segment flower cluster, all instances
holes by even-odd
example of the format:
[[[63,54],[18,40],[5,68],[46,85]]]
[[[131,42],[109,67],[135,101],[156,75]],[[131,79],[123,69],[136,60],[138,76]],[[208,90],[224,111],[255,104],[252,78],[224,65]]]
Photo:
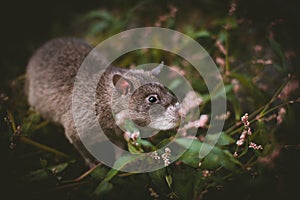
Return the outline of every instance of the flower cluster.
[[[165,148],[165,153],[161,156],[164,162],[164,166],[167,167],[170,163],[170,158],[171,152],[170,148],[166,147],[168,148]]]
[[[242,134],[241,133],[239,140],[235,143],[239,146],[243,145],[246,139],[247,134],[248,135],[252,135],[252,133],[250,127],[250,122],[248,120],[248,113],[245,113],[244,117],[243,115],[241,119],[241,120],[244,125],[244,128]]]
[[[133,132],[133,133],[126,131],[124,134],[124,138],[128,143],[129,140],[133,141],[137,141],[139,137],[140,133],[138,132]]]
[[[232,2],[230,6],[230,8],[228,12],[229,17],[230,16],[234,15],[237,9],[237,5],[236,2]]]
[[[300,83],[296,80],[292,80],[294,79],[290,80],[282,90],[280,94],[278,96],[279,99],[283,101],[286,101],[292,98],[298,97],[298,93],[300,85]],[[292,78],[290,74],[289,77],[290,78]]]
[[[227,111],[226,113],[218,115],[215,116],[215,119],[220,120],[224,120],[228,119],[230,115],[230,111]]]
[[[195,121],[190,122],[183,126],[179,131],[180,133],[181,131],[182,136],[186,136],[187,132],[187,130],[191,129],[192,128],[204,128],[206,125],[209,119],[209,116],[205,114],[201,115],[199,119]]]
[[[164,166],[166,167],[169,166],[170,163],[171,149],[167,147],[168,148],[165,148],[164,152],[161,156],[160,158],[159,153],[158,155],[157,151],[152,152],[150,155],[151,158],[155,160],[160,160],[161,157],[164,162]]]
[[[286,113],[286,109],[282,107],[280,108],[279,109],[278,114],[276,118],[277,119],[277,123],[278,125],[282,123],[283,121],[284,116]]]
[[[253,60],[252,63],[255,64],[270,65],[273,63],[272,60],[268,59],[264,60],[265,59],[256,59],[258,60]]]
[[[203,100],[197,93],[193,91],[189,91],[184,98],[181,104],[180,108],[179,113],[181,116],[185,116],[193,109],[197,107],[201,104],[202,104]]]
[[[155,198],[155,199],[159,198],[159,195],[155,192],[153,188],[149,188],[150,196]]]
[[[157,152],[158,151],[155,151],[151,153],[150,156],[151,158],[155,160],[159,160],[160,158],[160,157]]]
[[[203,176],[206,177],[211,176],[212,172],[211,174],[211,171],[207,170],[203,170],[202,173]]]
[[[158,21],[155,22],[155,26],[157,27],[161,27],[163,22],[165,22],[169,19],[171,18],[175,18],[176,16],[176,14],[178,10],[175,6],[171,5],[170,7],[169,5],[170,12],[167,14],[163,15],[159,17]]]
[[[260,145],[255,144],[257,143],[251,142],[250,141],[249,148],[253,148],[255,150],[261,150],[264,148]]]

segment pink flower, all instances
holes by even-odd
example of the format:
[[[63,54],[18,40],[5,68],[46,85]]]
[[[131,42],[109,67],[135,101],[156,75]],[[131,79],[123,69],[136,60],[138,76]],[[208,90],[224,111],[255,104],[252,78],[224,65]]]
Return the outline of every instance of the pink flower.
[[[278,125],[282,123],[283,122],[283,118],[286,113],[286,109],[282,107],[280,108],[279,109],[278,114],[276,120],[277,118],[277,123]]]
[[[201,115],[199,119],[195,121],[190,122],[185,125],[179,130],[183,136],[186,136],[187,132],[187,130],[191,129],[192,128],[205,128],[206,125],[209,119],[209,116],[204,114],[202,115]]]
[[[180,108],[179,113],[181,116],[185,116],[190,111],[200,105],[203,101],[203,100],[200,96],[200,95],[193,91],[191,91],[187,93],[181,104]]]
[[[251,142],[250,141],[249,148],[253,148],[255,150],[261,150],[264,148],[260,145],[255,144],[257,143]]]
[[[237,5],[235,2],[232,2],[230,6],[230,8],[228,14],[230,16],[231,16],[235,13]]]
[[[221,42],[220,40],[217,40],[215,44],[218,48],[221,53],[225,55],[227,54],[226,48],[224,46]]]
[[[256,45],[253,47],[255,52],[261,52],[263,49],[264,48],[260,45]]]
[[[239,140],[235,143],[239,146],[243,145],[246,139],[247,135],[252,135],[252,132],[249,126],[250,126],[250,123],[248,119],[248,113],[245,113],[245,115],[241,117],[241,120],[244,125],[244,128],[241,135],[240,136]]]
[[[296,80],[293,80],[289,81],[278,96],[278,98],[284,101],[288,100],[291,96],[297,95],[297,92],[299,88],[299,82]]]
[[[226,66],[225,65],[225,60],[223,58],[219,57],[216,58],[216,63],[220,65],[222,67]]]

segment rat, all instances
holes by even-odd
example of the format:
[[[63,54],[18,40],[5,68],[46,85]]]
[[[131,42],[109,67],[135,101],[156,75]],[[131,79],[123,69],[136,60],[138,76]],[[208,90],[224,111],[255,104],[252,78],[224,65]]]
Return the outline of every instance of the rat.
[[[127,69],[118,67],[110,66],[104,71],[98,81],[95,93],[95,114],[102,129],[109,139],[115,141],[119,146],[126,147],[126,142],[123,137],[124,132],[117,122],[128,118],[134,122],[137,126],[148,127],[159,130],[167,130],[177,127],[180,118],[178,113],[180,105],[177,98],[164,86],[154,77],[160,73],[162,65],[159,66],[149,71],[140,69]],[[76,75],[83,61],[93,49],[87,42],[81,39],[73,38],[56,38],[47,42],[38,49],[29,60],[26,71],[26,92],[30,106],[34,108],[44,118],[62,125],[64,128],[66,137],[75,147],[89,165],[95,162],[95,158],[93,158],[83,145],[77,132],[72,113],[72,94]],[[83,88],[80,96],[85,97],[85,92]],[[84,110],[85,103],[82,99],[82,106]],[[82,117],[87,121],[90,119]]]

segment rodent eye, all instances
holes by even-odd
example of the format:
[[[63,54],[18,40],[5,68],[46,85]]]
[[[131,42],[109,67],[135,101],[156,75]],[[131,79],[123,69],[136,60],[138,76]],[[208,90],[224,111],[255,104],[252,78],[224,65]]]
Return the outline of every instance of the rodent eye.
[[[157,97],[154,95],[150,95],[152,96],[149,96],[147,100],[151,103],[154,103],[158,101]]]

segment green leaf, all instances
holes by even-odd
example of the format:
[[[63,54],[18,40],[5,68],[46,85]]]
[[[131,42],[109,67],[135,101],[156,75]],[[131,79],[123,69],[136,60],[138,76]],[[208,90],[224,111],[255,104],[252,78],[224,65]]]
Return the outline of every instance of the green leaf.
[[[241,110],[241,105],[238,99],[234,94],[230,93],[230,95],[227,95],[227,101],[228,99],[229,103],[230,101],[233,108],[234,112],[233,116],[235,116],[235,120],[238,121],[240,120],[241,116],[242,108]]]
[[[226,38],[226,32],[224,31],[220,31],[218,36],[218,40],[223,43],[225,42]]]
[[[96,196],[100,196],[107,193],[112,190],[113,186],[112,184],[106,181],[102,181],[97,187],[94,191],[93,195],[94,194]]]
[[[232,144],[236,141],[233,138],[223,132],[222,132],[218,139],[217,138],[217,142],[216,145],[221,146],[225,146],[231,144]],[[204,137],[207,139],[211,141],[211,140],[215,140],[216,134],[208,134]],[[218,137],[218,134],[217,135]]]
[[[148,173],[151,178],[153,183],[158,186],[162,184],[164,184],[165,168],[161,168],[161,169],[151,172]]]
[[[247,91],[248,92],[248,96],[254,96],[257,103],[261,104],[262,105],[266,99],[266,96],[262,94],[260,90],[253,84],[252,79],[252,78],[246,75],[237,73],[231,73],[229,76],[238,80],[241,84]]]
[[[173,190],[179,198],[176,199],[196,199],[194,198],[193,198],[193,194],[195,181],[196,179],[200,179],[202,175],[202,173],[199,175],[197,171],[197,170],[185,165],[180,165],[173,169],[172,173],[173,183],[172,188]]]
[[[130,153],[139,153],[141,152],[137,149],[138,148],[131,143],[131,142],[127,142],[128,149]]]
[[[200,178],[203,176],[203,175],[201,170],[194,172],[193,176],[194,180],[193,185],[193,198],[191,199],[196,199],[196,197],[199,193],[199,192],[204,190],[204,183],[203,179]]]
[[[40,158],[40,166],[41,164],[42,168],[46,168],[46,167],[48,163],[46,159],[44,159]]]
[[[179,138],[174,141],[174,142],[182,146],[182,147],[187,149],[185,153],[179,158],[179,160],[190,166],[194,167],[198,167],[199,163],[201,159],[199,157],[199,151],[203,143],[198,140],[191,139],[187,138]]]
[[[198,167],[200,162],[201,162],[201,167],[205,168],[206,169],[215,169],[222,166],[223,167],[229,170],[234,170],[236,169],[236,165],[240,165],[240,162],[234,158],[232,154],[226,150],[223,150],[216,146],[213,147],[212,148],[210,152],[203,160],[199,158],[199,153],[200,149],[204,144],[198,140],[191,139],[187,138],[180,138],[175,140],[176,143],[182,146],[188,150],[178,159],[180,160],[186,164],[193,167]],[[204,149],[207,145],[207,148],[211,148],[208,144],[205,144]]]
[[[99,11],[96,10],[92,11],[85,15],[84,19],[86,20],[91,19],[97,19],[95,18],[101,19],[105,21],[110,21],[114,18],[113,17],[109,12],[105,11]]]
[[[127,165],[132,164],[136,161],[138,161],[145,155],[141,154],[128,154],[121,156],[114,164],[111,170],[109,171],[104,180],[107,181],[109,181],[111,179],[121,170]]]
[[[253,81],[252,83],[251,77],[249,77],[249,76],[237,73],[231,73],[230,76],[231,78],[235,78],[245,87],[252,90],[254,89]]]
[[[92,171],[90,175],[91,175],[91,177],[97,180],[102,179],[106,176],[108,169],[102,166],[99,166],[97,167]]]
[[[271,47],[279,57],[283,65],[285,64],[285,57],[283,52],[281,48],[279,43],[277,43],[274,39],[270,38],[269,37],[269,42]]]
[[[30,109],[29,108],[28,115],[28,116],[23,119],[22,124],[22,131],[26,134],[28,135],[34,124],[35,126],[40,120],[40,115],[34,111]]]
[[[25,180],[32,181],[32,182],[36,181],[40,181],[46,179],[48,176],[48,174],[46,170],[44,169],[38,169],[40,170],[33,171],[28,174],[22,178]]]
[[[108,28],[108,24],[109,25],[106,21],[100,21],[102,22],[98,22],[93,25],[92,28],[89,29],[88,32],[89,35],[95,35],[103,31],[107,28]]]
[[[138,143],[139,143],[143,146],[146,147],[150,147],[153,151],[155,147],[151,142],[147,141],[149,140],[140,139],[139,138]]]
[[[197,32],[194,37],[196,38],[203,37],[210,37],[211,34],[206,30],[202,30],[198,32]]]
[[[167,183],[169,188],[171,188],[172,184],[172,180],[173,182],[172,177],[169,173],[168,175],[165,176],[165,179]]]
[[[152,182],[160,191],[161,192],[169,192],[169,188],[167,184],[166,183],[166,178],[165,180],[166,174],[166,170],[165,168],[161,168],[161,169],[154,171],[148,173],[149,177],[150,177]]]
[[[125,120],[124,125],[124,127],[123,128],[127,131],[132,133],[137,132],[139,132],[139,130],[136,126],[134,122],[131,120],[127,120],[129,119]]]
[[[205,103],[206,103],[210,100],[214,100],[222,96],[225,96],[228,92],[232,91],[233,87],[232,83],[224,86],[224,91],[222,87],[218,88],[217,88],[210,94],[205,94],[201,96],[204,102]],[[225,95],[224,93],[225,91]]]
[[[68,163],[64,163],[57,165],[53,167],[48,168],[54,173],[57,174],[61,172],[66,169],[66,167],[70,164]]]
[[[220,160],[220,162],[221,166],[222,166],[227,169],[232,171],[236,170],[237,165],[241,166],[242,164],[234,157],[232,153],[227,150],[222,150],[223,156],[222,154],[223,159]]]
[[[66,169],[66,167],[70,164],[68,163],[63,163],[58,165],[46,168],[45,168],[30,172],[29,174],[23,177],[24,179],[32,182],[36,181],[40,181],[48,178],[50,174],[51,171],[53,174],[57,174],[61,172]],[[48,170],[50,171],[47,171]]]
[[[246,155],[249,149],[249,146],[247,140],[244,148],[241,153],[239,153],[238,157],[241,157],[245,155],[245,153]]]
[[[198,140],[193,139],[189,138],[178,138],[174,140],[174,142],[182,146],[192,152],[195,152],[199,153],[199,150],[202,144],[203,143]]]
[[[160,143],[156,145],[158,150],[160,148],[161,148],[165,146],[171,142],[172,140],[169,138],[165,138],[167,139],[163,139],[163,140],[159,142]]]
[[[107,174],[103,181],[100,182],[100,183],[94,191],[94,195],[98,196],[103,194],[111,190],[112,188],[112,184],[108,182],[119,172],[119,171],[127,165],[129,164],[133,164],[135,160],[136,161],[138,160],[144,155],[142,154],[127,154],[123,156],[122,156],[114,163],[113,167]]]

